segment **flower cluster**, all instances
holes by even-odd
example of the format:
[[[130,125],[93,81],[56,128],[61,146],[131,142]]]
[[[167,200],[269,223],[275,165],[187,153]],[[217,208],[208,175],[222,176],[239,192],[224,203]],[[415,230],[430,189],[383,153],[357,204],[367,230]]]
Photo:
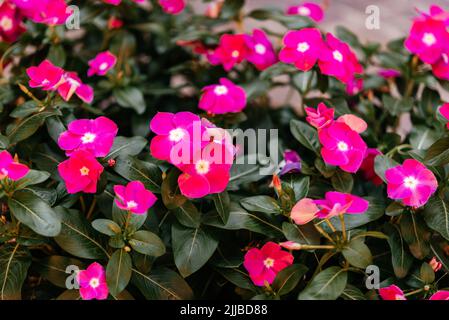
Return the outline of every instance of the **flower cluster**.
[[[379,289],[379,294],[383,300],[407,300],[406,296],[404,293],[398,286],[394,285],[392,285],[382,288]],[[449,300],[449,291],[443,290],[441,290],[436,292],[428,299],[431,300]]]

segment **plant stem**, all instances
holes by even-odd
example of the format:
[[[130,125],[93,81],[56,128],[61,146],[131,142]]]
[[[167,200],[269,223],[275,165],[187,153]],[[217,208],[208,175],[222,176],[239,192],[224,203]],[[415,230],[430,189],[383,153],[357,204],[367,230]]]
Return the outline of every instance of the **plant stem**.
[[[300,250],[307,250],[324,249],[335,249],[335,246],[333,245],[300,245]]]
[[[345,242],[347,238],[346,231],[344,216],[345,215],[341,214],[339,216],[340,219],[342,232],[343,239]]]
[[[325,232],[322,228],[317,225],[314,225],[318,232],[330,241],[330,242],[335,243],[335,241],[330,237],[328,233]]]

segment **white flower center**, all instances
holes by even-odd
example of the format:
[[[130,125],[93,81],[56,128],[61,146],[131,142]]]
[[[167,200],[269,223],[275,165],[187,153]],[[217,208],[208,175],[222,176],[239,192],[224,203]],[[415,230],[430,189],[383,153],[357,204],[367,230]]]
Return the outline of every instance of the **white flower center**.
[[[1,170],[2,175],[7,176],[8,176],[8,172],[9,173],[7,169],[3,168]]]
[[[104,71],[106,68],[107,70],[108,64],[109,63],[103,62],[104,63],[100,64],[99,69],[102,71]]]
[[[266,258],[263,262],[265,267],[268,268],[270,268],[274,266],[274,264],[275,260],[271,258]]]
[[[333,58],[339,62],[342,62],[343,60],[343,56],[340,51],[336,50],[334,51],[333,52]]]
[[[233,52],[232,50],[231,56],[234,58],[236,58],[240,56],[240,52],[238,50],[234,50]]]
[[[127,204],[127,208],[129,209],[133,209],[137,207],[137,203],[135,201],[131,200],[132,201],[128,201]]]
[[[95,134],[88,132],[84,134],[81,138],[83,144],[92,143],[96,138],[96,134]]]
[[[310,47],[308,43],[306,42],[303,42],[299,43],[297,47],[297,51],[301,52],[302,53],[306,52]]]
[[[85,166],[81,168],[80,171],[81,176],[86,176],[88,175],[90,170],[86,167]]]
[[[437,42],[436,38],[435,37],[432,33],[424,33],[423,38],[422,36],[422,41],[425,45],[430,46],[431,46]]]
[[[51,82],[47,79],[44,79],[42,82],[43,85],[46,85],[50,83]]]
[[[210,164],[208,161],[204,160],[200,160],[196,163],[195,168],[197,173],[200,174],[205,174],[209,172],[210,168]]]
[[[342,141],[338,142],[337,146],[338,150],[344,152],[348,151],[348,147],[347,143],[346,143]]]
[[[226,95],[228,93],[228,89],[227,87],[223,85],[220,85],[215,87],[214,92],[217,95]]]
[[[443,60],[445,64],[448,64],[449,60],[449,58],[447,54],[443,53],[442,56]]]
[[[309,16],[311,13],[310,9],[306,7],[302,6],[300,7],[298,7],[298,11],[297,11],[299,15],[305,16]]]
[[[403,296],[398,294],[395,295],[395,300],[405,300],[407,299]]]
[[[259,43],[255,45],[255,49],[256,53],[260,55],[264,55],[266,52],[266,47],[262,44]]]
[[[0,27],[5,31],[10,31],[13,27],[13,20],[8,17],[4,16],[0,21]]]
[[[416,178],[412,176],[409,176],[405,178],[403,183],[405,187],[411,189],[415,189],[419,183],[419,182]]]
[[[95,289],[96,288],[100,285],[100,282],[98,278],[92,278],[89,282],[89,286]]]
[[[178,142],[182,140],[185,134],[184,130],[180,128],[178,128],[171,130],[169,133],[169,140],[174,142]]]

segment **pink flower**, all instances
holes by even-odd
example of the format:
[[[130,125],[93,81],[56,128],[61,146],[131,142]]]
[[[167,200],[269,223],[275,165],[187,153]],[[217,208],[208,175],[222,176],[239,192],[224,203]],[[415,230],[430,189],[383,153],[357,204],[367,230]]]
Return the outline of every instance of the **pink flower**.
[[[11,42],[16,41],[19,36],[26,30],[22,21],[22,16],[20,12],[16,6],[9,0],[5,0],[4,2],[0,4],[0,41]]]
[[[429,263],[429,264],[432,268],[434,272],[438,272],[437,271],[441,270],[442,266],[442,264],[439,260],[438,261],[436,257],[433,257]]]
[[[397,70],[393,69],[381,69],[378,71],[378,75],[384,78],[388,79],[397,77],[401,76],[401,72]]]
[[[427,18],[429,19],[418,19],[414,21],[409,35],[404,44],[407,49],[418,56],[423,61],[430,64],[436,63],[443,53],[447,52],[449,45],[449,34],[443,21]]]
[[[241,63],[249,54],[249,50],[246,44],[245,40],[246,36],[242,34],[223,34],[220,39],[219,45],[212,54],[208,55],[209,62],[214,65],[222,64],[224,69],[229,72],[233,68],[235,64]]]
[[[117,6],[121,3],[122,0],[103,0],[104,3],[111,4]]]
[[[77,275],[77,280],[80,286],[79,292],[83,300],[93,300],[91,299],[103,300],[107,299],[109,292],[107,285],[105,271],[101,265],[94,261],[86,270],[79,271]]]
[[[108,19],[108,29],[111,30],[118,29],[122,27],[124,23],[123,22],[122,20],[116,17],[112,16]]]
[[[346,93],[349,95],[355,95],[359,93],[363,90],[364,80],[361,78],[352,77],[345,83],[346,85]]]
[[[65,71],[61,68],[54,66],[49,60],[45,60],[37,66],[29,67],[26,71],[30,79],[29,86],[33,88],[41,87],[45,91],[51,90],[55,90],[64,80],[63,76]]]
[[[380,185],[383,183],[382,179],[378,176],[377,175],[374,170],[374,162],[377,155],[381,155],[382,154],[378,149],[372,148],[368,148],[366,152],[365,156],[359,170],[362,174],[365,179],[370,181],[375,185]]]
[[[284,48],[279,52],[279,60],[285,63],[294,64],[299,69],[303,71],[308,71],[314,66],[317,61],[319,56],[323,54],[324,46],[320,31],[315,28],[305,28],[298,31],[290,31],[284,36],[283,40]]]
[[[419,21],[419,19],[424,20],[430,17],[430,18],[444,22],[446,26],[449,26],[449,11],[445,11],[440,7],[436,5],[431,5],[429,10],[429,14],[426,13],[421,11],[417,10],[421,15],[422,16],[417,18]]]
[[[93,119],[82,119],[73,121],[68,125],[68,130],[59,135],[58,144],[61,149],[66,151],[68,157],[78,150],[85,150],[90,152],[95,157],[103,157],[107,155],[112,147],[115,136],[117,135],[118,129],[117,125],[111,120],[103,116]]]
[[[164,12],[175,15],[180,13],[184,10],[185,6],[186,5],[184,0],[159,0],[159,4]]]
[[[65,72],[63,76],[64,81],[60,84],[58,88],[58,92],[65,101],[69,101],[73,94],[75,94],[82,100],[87,103],[92,103],[94,95],[93,88],[90,86],[82,83],[81,79],[78,76],[76,72]]]
[[[449,80],[449,51],[445,51],[447,52],[442,53],[440,58],[433,64],[432,65],[432,70],[434,75],[439,78],[445,80]]]
[[[439,109],[440,114],[446,119],[449,120],[449,103],[444,103]],[[446,125],[449,130],[449,121]]]
[[[178,184],[182,194],[189,198],[201,198],[209,194],[221,193],[225,190],[230,178],[230,169],[232,165],[232,161],[234,156],[232,147],[224,143],[211,142],[200,150],[196,150],[191,159],[188,163],[182,163],[178,166],[183,172],[178,178]]]
[[[211,85],[207,86],[202,89],[203,94],[202,95],[199,102],[199,108],[208,112],[208,113],[215,114],[233,113],[240,112],[246,107],[246,94],[242,87],[236,85],[226,78],[222,78],[219,80],[220,84]]]
[[[150,123],[150,130],[157,134],[152,140],[150,146],[150,151],[152,156],[158,159],[171,162],[171,151],[174,146],[179,143],[190,143],[190,139],[192,138],[192,127],[195,122],[200,123],[200,117],[190,112],[179,112],[175,114],[167,112],[158,112],[153,118]]]
[[[145,187],[142,182],[138,181],[132,181],[127,184],[126,187],[121,185],[114,185],[114,191],[118,199],[114,200],[118,207],[124,210],[128,210],[133,213],[138,214],[142,214],[146,213],[149,208],[157,201],[157,197],[150,191],[145,189]]]
[[[290,15],[298,15],[308,17],[312,19],[317,22],[319,22],[323,19],[324,15],[323,9],[318,4],[306,2],[302,4],[297,6],[290,6],[287,10],[287,14]]]
[[[255,248],[250,249],[245,255],[243,264],[248,272],[251,279],[256,286],[264,286],[266,283],[271,284],[279,272],[293,263],[294,257],[290,253],[283,251],[279,245],[273,242],[267,242],[261,249]]]
[[[415,207],[422,207],[436,190],[438,186],[438,183],[433,173],[417,160],[411,159],[406,159],[403,164],[386,170],[385,173],[385,177],[387,181],[387,189],[388,197],[392,199],[401,199],[405,205]]]
[[[97,75],[102,76],[106,74],[110,69],[114,67],[117,61],[117,59],[115,55],[108,51],[107,51],[99,53],[94,59],[93,59],[88,62],[90,68],[88,70],[88,76],[90,77],[96,74]]]
[[[441,290],[439,291],[438,291],[434,294],[431,296],[429,300],[449,300],[449,291]]]
[[[347,83],[353,80],[355,74],[360,74],[363,72],[363,68],[358,61],[356,55],[351,50],[349,46],[335,37],[330,32],[326,36],[326,45],[321,53],[320,52],[318,65],[323,74],[333,76],[342,82]]]
[[[60,25],[65,23],[67,19],[72,13],[71,8],[70,10],[64,0],[13,0],[14,3],[20,8],[22,13],[28,18],[34,22],[46,24],[51,26],[54,25]]]
[[[385,300],[406,300],[406,298],[403,292],[400,288],[395,285],[390,285],[390,286],[382,288],[379,289],[379,293],[382,299]]]
[[[327,106],[323,103],[319,103],[316,109],[308,107],[304,108],[307,115],[306,120],[309,124],[318,129],[321,129],[331,124],[334,120],[334,109],[332,108],[327,108]]]
[[[20,163],[12,157],[8,151],[5,150],[0,152],[0,179],[8,178],[14,181],[16,181],[22,178],[28,174],[29,168],[25,165]]]
[[[79,150],[72,153],[69,159],[62,162],[58,165],[58,171],[63,180],[65,181],[67,192],[73,194],[81,191],[87,193],[95,193],[97,189],[97,183],[104,168],[95,158],[91,153],[85,150]]]
[[[363,214],[368,208],[369,202],[357,196],[350,194],[333,191],[325,193],[325,199],[315,200],[308,198],[303,198],[293,207],[290,215],[296,224],[302,225],[307,223],[316,218],[329,218],[347,213],[350,214]]]
[[[338,166],[344,171],[354,173],[358,170],[365,156],[365,153],[367,149],[367,145],[356,131],[352,130],[349,126],[344,123],[338,122],[334,122],[326,127],[321,129],[318,134],[322,147],[321,152],[324,162],[331,165]]]
[[[354,131],[358,133],[362,133],[366,130],[368,126],[366,122],[362,119],[352,114],[346,114],[341,116],[335,121],[339,122],[344,123]]]
[[[277,57],[272,44],[263,30],[255,29],[254,28],[252,36],[247,35],[245,39],[246,39],[246,44],[249,50],[247,60],[255,66],[259,70],[264,70],[277,62]]]

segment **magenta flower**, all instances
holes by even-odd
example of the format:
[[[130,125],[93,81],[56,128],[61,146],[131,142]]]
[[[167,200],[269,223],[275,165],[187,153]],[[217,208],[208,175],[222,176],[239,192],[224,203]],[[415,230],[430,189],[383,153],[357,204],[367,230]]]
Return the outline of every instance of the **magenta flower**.
[[[384,78],[388,79],[397,77],[401,76],[401,72],[395,69],[381,69],[378,71],[378,75]]]
[[[230,178],[230,169],[232,165],[232,161],[234,156],[233,149],[225,143],[219,143],[213,141],[200,150],[197,150],[196,152],[188,163],[182,163],[178,165],[179,169],[184,172],[178,178],[178,184],[182,194],[189,198],[201,198],[209,194],[221,193],[225,190]]]
[[[88,151],[95,157],[103,157],[107,155],[112,147],[115,136],[117,135],[118,129],[117,125],[111,120],[103,116],[93,119],[82,119],[73,121],[69,124],[68,129],[59,136],[58,143],[59,147],[63,150],[65,150],[68,156],[72,155],[75,151],[82,150]]]
[[[211,114],[237,113],[242,111],[246,105],[246,94],[243,88],[224,78],[219,79],[220,84],[211,85],[207,86],[202,89],[202,95],[199,102],[199,108],[206,111]]]
[[[34,22],[46,24],[51,26],[64,24],[72,12],[68,7],[64,0],[13,0],[14,3],[20,8],[22,13],[28,18]]]
[[[72,153],[69,159],[62,162],[58,165],[58,172],[66,184],[67,192],[73,194],[81,191],[87,193],[95,193],[97,189],[97,183],[104,168],[95,158],[91,153],[85,150],[79,150]]]
[[[55,90],[60,84],[64,82],[64,78],[63,77],[64,73],[64,69],[54,66],[49,60],[45,60],[37,66],[29,67],[26,71],[30,79],[29,84],[30,87],[35,88],[39,87],[46,91],[51,90]]]
[[[317,61],[319,56],[323,54],[324,46],[320,31],[315,28],[305,28],[298,31],[288,31],[283,40],[284,47],[280,50],[279,57],[280,61],[286,63],[293,64],[299,69],[303,71],[308,71],[314,66]]]
[[[422,207],[436,190],[438,186],[438,183],[433,173],[417,160],[412,159],[408,159],[403,162],[403,164],[386,170],[385,173],[385,177],[387,181],[387,189],[388,197],[392,199],[400,199],[405,205],[415,207]]]
[[[352,130],[349,126],[344,123],[338,122],[334,122],[326,127],[318,131],[319,139],[322,145],[321,154],[325,163],[335,166],[339,166],[344,171],[353,173],[357,172],[365,156],[365,153],[367,149],[367,145],[356,131]]]
[[[287,14],[290,15],[298,15],[308,17],[317,22],[319,22],[323,19],[324,15],[323,9],[318,4],[306,2],[302,4],[297,6],[290,6],[287,10]]]
[[[431,296],[429,300],[449,300],[449,291],[441,290],[439,291],[438,291],[434,294]]]
[[[442,116],[446,119],[449,120],[449,103],[444,103],[443,105],[439,107],[439,111]],[[449,130],[449,122],[445,124]]]
[[[382,154],[378,149],[372,148],[368,148],[366,152],[365,157],[359,170],[362,174],[365,179],[370,181],[375,185],[381,185],[384,181],[375,173],[374,168],[374,162],[377,155],[381,155]]]
[[[243,264],[248,272],[251,279],[256,286],[264,286],[272,283],[279,272],[293,263],[294,257],[289,252],[283,251],[279,245],[273,242],[267,242],[261,249],[255,248],[250,249],[245,255]]]
[[[162,8],[163,11],[169,14],[175,15],[180,13],[184,10],[186,3],[185,5],[185,0],[159,0],[159,4]]]
[[[259,29],[253,29],[253,35],[251,36],[248,35],[245,37],[247,46],[249,51],[247,58],[247,60],[255,66],[259,70],[264,70],[277,62],[278,60],[272,44],[265,33],[265,32]]]
[[[383,300],[407,300],[403,292],[400,288],[395,285],[390,285],[390,286],[382,288],[379,289],[379,294]]]
[[[157,135],[151,140],[150,149],[151,155],[155,158],[171,162],[171,151],[174,146],[179,143],[190,143],[192,136],[192,127],[195,122],[199,123],[201,122],[200,117],[190,112],[179,112],[175,114],[167,112],[158,112],[153,118],[150,123],[150,129]]]
[[[249,50],[246,44],[245,40],[246,36],[242,34],[223,34],[220,39],[219,45],[212,54],[208,55],[209,62],[214,65],[222,64],[224,69],[227,71],[229,71],[237,64],[241,63],[249,54]]]
[[[5,150],[0,152],[0,179],[8,178],[12,180],[16,181],[22,178],[28,174],[29,168],[25,165],[20,163],[14,159],[8,151]]]
[[[355,74],[360,74],[363,72],[363,68],[358,61],[356,55],[351,50],[349,46],[335,37],[330,32],[326,36],[326,45],[320,54],[318,63],[320,69],[323,74],[333,76],[342,82],[347,83],[353,80]]]
[[[131,181],[126,186],[118,185],[114,185],[114,191],[118,199],[115,200],[115,202],[119,208],[129,211],[136,214],[142,214],[146,213],[149,208],[152,207],[157,200],[157,197],[150,191],[145,189],[145,187],[142,182],[138,181]]]
[[[368,208],[369,202],[357,196],[350,194],[333,191],[325,193],[325,199],[315,200],[308,198],[303,198],[293,207],[290,215],[296,224],[302,225],[307,223],[316,218],[330,218],[341,215],[346,213],[351,214],[363,214]]]
[[[424,12],[417,10],[422,16],[417,18],[418,19],[425,19],[430,18],[444,22],[446,26],[449,26],[449,11],[445,11],[440,7],[436,5],[431,5],[428,14]]]
[[[309,124],[318,129],[321,129],[331,124],[334,120],[334,109],[332,108],[327,108],[327,106],[323,103],[319,103],[316,110],[315,108],[305,107],[305,111],[307,115],[306,120]]]
[[[284,164],[282,168],[279,173],[280,176],[292,172],[300,172],[301,170],[301,159],[297,152],[296,152],[292,150],[285,150],[283,155],[284,157]]]
[[[432,65],[432,71],[435,76],[441,79],[445,80],[449,80],[449,51],[445,51],[447,52],[442,53],[440,58],[433,64]]]
[[[0,4],[0,41],[11,42],[16,41],[19,36],[26,30],[22,21],[22,16],[18,8],[9,0],[7,0]]]
[[[65,101],[69,101],[71,97],[75,94],[83,101],[90,104],[93,100],[94,95],[93,88],[90,86],[82,83],[81,79],[78,76],[76,72],[66,72],[63,76],[64,81],[60,84],[58,88],[58,92]]]
[[[443,21],[427,18],[429,19],[416,19],[413,23],[409,36],[404,43],[406,48],[411,52],[416,55],[424,62],[431,64],[436,63],[443,53],[447,52],[449,45],[449,34]]]
[[[114,67],[117,61],[117,59],[115,55],[108,51],[107,51],[99,53],[94,59],[93,59],[88,62],[89,68],[87,74],[90,77],[94,75],[104,76],[110,69]]]
[[[93,300],[91,299],[103,300],[107,299],[109,292],[106,280],[105,270],[101,265],[94,261],[86,270],[79,271],[77,275],[77,280],[80,286],[79,292],[83,300]]]

